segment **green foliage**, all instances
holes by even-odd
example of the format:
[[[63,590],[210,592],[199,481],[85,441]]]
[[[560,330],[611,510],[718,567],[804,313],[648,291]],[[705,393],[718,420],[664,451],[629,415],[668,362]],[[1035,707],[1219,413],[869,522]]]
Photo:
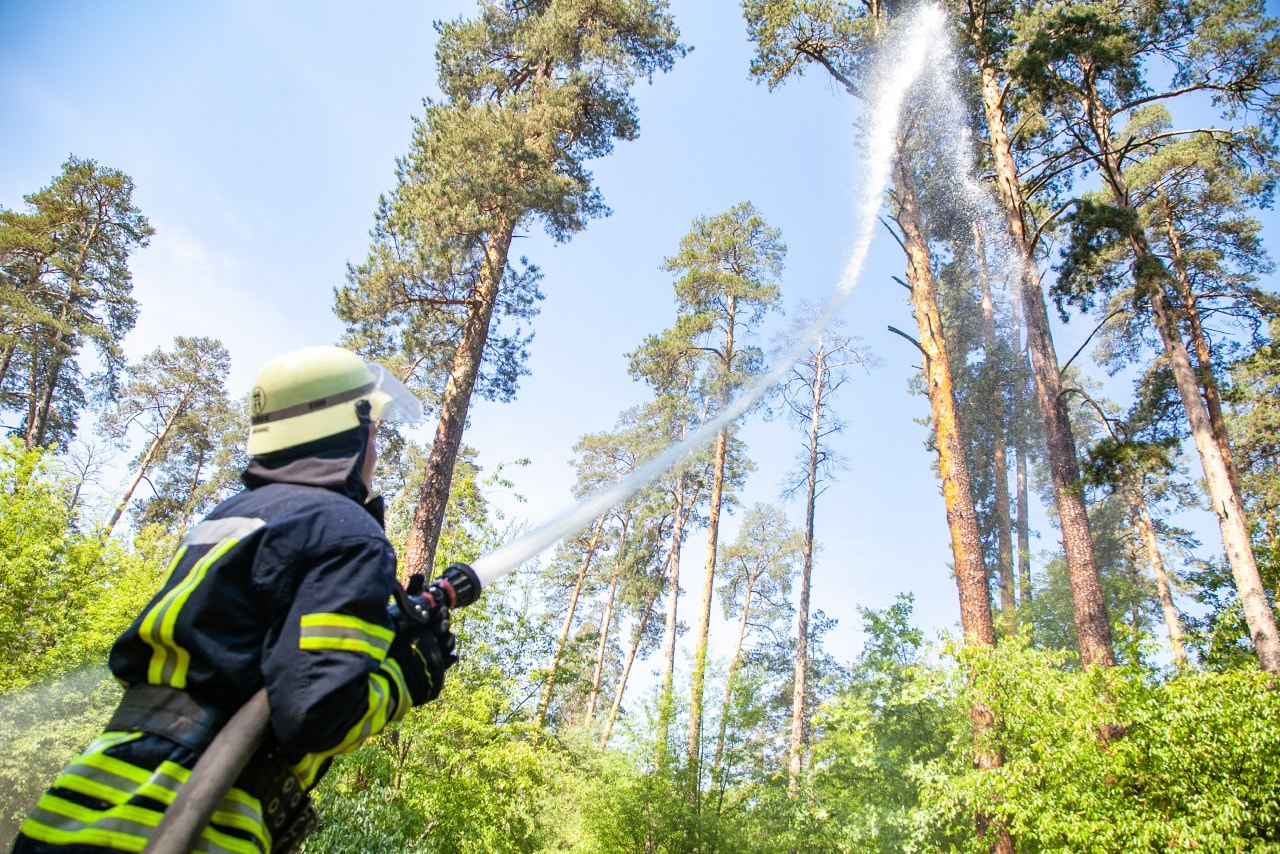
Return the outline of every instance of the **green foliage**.
[[[532,336],[523,325],[536,315],[541,273],[522,258],[519,267],[508,264],[507,252],[514,230],[539,220],[554,239],[562,242],[607,211],[585,163],[608,154],[616,141],[634,139],[639,129],[630,90],[637,78],[668,70],[685,51],[663,0],[536,3],[483,1],[475,18],[438,23],[437,64],[443,102],[426,101],[424,116],[416,120],[411,150],[397,165],[397,187],[379,202],[369,257],[348,270],[348,284],[335,294],[336,311],[347,327],[347,341],[365,354],[388,361],[411,386],[438,400],[457,345],[479,343],[481,360],[469,382],[487,399],[510,400],[524,371],[525,348]],[[487,284],[500,283],[484,299]]]
[[[812,784],[816,810],[831,820],[835,851],[989,851],[991,842],[974,834],[975,815],[982,813],[1006,826],[1020,851],[1082,851],[1182,850],[1251,851],[1280,848],[1280,727],[1280,694],[1255,665],[1226,673],[1189,673],[1164,681],[1138,666],[1082,671],[1071,665],[1068,653],[1031,649],[1014,637],[995,650],[951,649],[954,664],[932,664],[920,657],[923,642],[908,623],[909,599],[884,612],[864,612],[869,644],[841,697],[825,707]],[[997,723],[985,744],[976,743],[969,710],[978,702],[990,709]],[[971,758],[977,748],[998,749],[1003,761],[995,770],[975,767]]]
[[[72,759],[103,727],[121,692],[103,665],[111,644],[152,596],[176,542],[155,528],[142,531],[130,550],[116,540],[104,540],[99,531],[81,531],[68,499],[73,486],[58,472],[56,459],[44,449],[27,450],[16,436],[0,447],[0,845],[7,845],[27,811],[63,765]]]
[[[43,450],[26,451],[16,438],[0,448],[0,592],[0,693],[5,693],[64,672],[101,661],[114,638],[124,629],[155,590],[160,563],[147,554],[155,534],[143,537],[144,548],[131,554],[116,541],[104,540],[97,531],[81,532],[65,498],[70,487],[57,476],[50,456]]]
[[[875,44],[876,16],[869,5],[838,2],[832,0],[743,0],[742,7],[750,38],[757,48],[751,66],[751,74],[773,89],[790,77],[802,75],[808,63],[817,63],[852,94],[860,94],[860,76]]]
[[[987,702],[999,724],[998,739],[1004,762],[997,771],[970,769],[932,780],[925,788],[928,821],[937,829],[964,830],[978,810],[989,810],[1029,850],[1163,850],[1189,848],[1217,851],[1271,850],[1280,844],[1280,765],[1280,698],[1269,677],[1254,670],[1189,674],[1161,683],[1138,669],[1064,670],[1062,655],[1011,646],[992,656],[966,651],[959,659],[973,681],[961,694],[966,700]],[[959,850],[986,850],[971,835]]]
[[[912,596],[902,594],[892,606],[880,611],[860,609],[867,638],[858,662],[835,698],[820,711],[816,724],[824,736],[815,743],[811,785],[817,811],[828,823],[836,851],[906,851],[915,832],[915,815],[921,806],[921,786],[937,769],[963,719],[946,672],[928,663],[933,653],[920,631],[911,625]]]

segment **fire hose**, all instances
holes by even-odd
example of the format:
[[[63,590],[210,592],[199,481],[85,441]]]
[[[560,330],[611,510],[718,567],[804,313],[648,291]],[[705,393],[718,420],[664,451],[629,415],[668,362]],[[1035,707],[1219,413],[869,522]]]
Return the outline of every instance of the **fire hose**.
[[[241,774],[265,739],[269,729],[270,710],[265,686],[233,715],[200,757],[144,849],[144,854],[186,854],[192,850],[222,799]],[[452,609],[464,607],[476,601],[482,589],[480,576],[467,564],[454,563],[419,592],[398,592],[396,604],[390,607],[400,620],[421,631],[437,623]]]

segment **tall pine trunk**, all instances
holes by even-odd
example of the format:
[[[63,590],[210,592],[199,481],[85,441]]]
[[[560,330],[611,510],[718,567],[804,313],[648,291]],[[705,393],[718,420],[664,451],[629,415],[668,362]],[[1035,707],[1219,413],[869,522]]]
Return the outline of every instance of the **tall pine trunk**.
[[[898,205],[898,219],[908,257],[907,277],[919,333],[919,344],[924,355],[924,371],[937,449],[960,604],[962,628],[968,645],[993,646],[995,637],[986,576],[968,466],[957,420],[954,391],[928,249],[914,176],[900,139],[899,152],[894,164],[895,195]]]
[[[191,391],[187,391],[183,394],[166,419],[162,428],[145,449],[133,476],[107,524],[103,536],[104,540],[110,536],[123,514],[134,492],[148,470],[155,456],[166,440],[173,426],[185,410]]]
[[[1010,500],[1008,481],[1007,443],[1005,433],[1005,418],[1000,418],[993,428],[992,470],[995,493],[995,524],[997,536],[997,570],[1002,627],[1007,636],[1016,632],[1016,609]],[[980,226],[974,222],[973,229],[983,321],[985,357],[989,360],[996,358],[999,351],[996,332],[989,273],[985,256],[985,244]]]
[[[741,652],[751,609],[751,598],[758,576],[757,572],[748,575],[744,596],[743,609],[739,621],[735,643],[731,655],[718,729],[712,771],[712,778],[719,783],[723,754],[735,680],[740,664]]]
[[[442,398],[439,419],[426,467],[426,475],[420,488],[412,525],[405,548],[403,571],[406,577],[415,573],[432,574],[436,548],[443,525],[453,473],[465,426],[471,398],[480,369],[513,235],[514,223],[503,216],[499,216],[485,243],[485,258],[478,276]]]
[[[994,625],[968,466],[956,415],[954,391],[919,198],[904,139],[900,138],[894,163],[894,183],[904,247],[908,255],[907,278],[923,351],[925,382],[929,398],[954,563],[965,646],[991,649],[995,642]],[[1002,765],[1001,753],[987,745],[997,727],[994,715],[986,704],[976,700],[971,709],[975,743],[974,765],[990,771]],[[1007,829],[982,812],[974,817],[979,837],[994,834],[993,847],[1002,854],[1011,854],[1014,845]]]
[[[627,538],[633,511],[629,508],[624,511],[618,536],[618,545],[608,591],[602,614],[596,663],[593,669],[592,683],[588,699],[584,723],[589,727],[595,716],[596,706],[603,677],[617,593],[620,584],[627,547]]]
[[[24,437],[25,446],[29,450],[44,444],[54,395],[59,381],[64,360],[68,354],[64,354],[72,297],[68,296],[62,303],[57,328],[48,347],[48,364],[43,373],[44,385],[40,383],[42,364],[36,343],[33,339],[30,361],[30,375],[27,425]]]
[[[571,631],[577,605],[597,546],[608,514],[600,517],[591,535],[579,569],[553,653],[550,669],[545,679],[536,717],[539,726],[545,726],[559,668]]]
[[[820,340],[815,360],[807,471],[805,524],[800,583],[797,610],[796,657],[793,672],[792,713],[788,755],[788,793],[793,796],[798,792],[808,725],[806,714],[808,690],[808,642],[811,577],[813,561],[816,490],[820,445],[821,412],[823,388],[824,356]]]
[[[1157,585],[1157,590],[1167,631],[1169,635],[1173,659],[1176,667],[1181,670],[1186,666],[1187,660],[1182,623],[1173,601],[1171,584],[1160,550],[1155,528],[1147,503],[1136,485],[1125,489],[1132,516]]]
[[[655,590],[646,600],[644,608],[637,622],[632,642],[617,686],[615,690],[612,704],[602,730],[599,742],[599,750],[603,751],[607,745],[621,705],[632,668],[642,641],[651,614],[660,590]]]
[[[584,725],[589,726],[595,717],[596,705],[602,681],[608,650],[608,642],[612,625],[613,612],[620,579],[620,569],[616,566],[611,579],[602,614],[599,635],[599,640],[596,661],[593,671],[592,681],[584,717]]]
[[[1062,391],[1060,371],[1050,331],[1048,315],[1035,261],[1033,241],[1024,224],[1025,204],[1005,122],[1003,100],[990,57],[984,54],[983,22],[980,18],[973,30],[980,75],[984,111],[987,120],[998,194],[1005,213],[1007,229],[1021,261],[1018,282],[1039,405],[1044,424],[1047,454],[1062,535],[1081,659],[1086,667],[1115,665],[1112,637],[1097,567],[1076,454],[1076,447]]]
[[[705,674],[717,555],[719,521],[722,501],[728,440],[728,427],[717,434],[708,520],[707,555],[705,563],[694,660],[691,678],[691,697],[688,733],[687,756],[694,773],[692,777],[692,793],[696,794],[699,787],[698,763],[700,756]]]
[[[667,758],[672,715],[674,666],[678,628],[677,607],[679,595],[680,555],[687,512],[685,505],[684,485],[687,477],[682,470],[676,477],[673,513],[673,525],[668,555],[668,572],[665,580],[664,603],[666,608],[662,649],[662,669],[660,684],[655,737],[655,768],[664,767]]]
[[[1180,237],[1174,223],[1172,205],[1162,188],[1158,194],[1163,220],[1172,253],[1174,272],[1183,303],[1183,313],[1187,321],[1189,334],[1196,354],[1196,376],[1202,392],[1214,438],[1218,444],[1234,489],[1239,493],[1239,480],[1222,406],[1221,394],[1213,366],[1212,356],[1187,268],[1188,264]]]
[[[1245,618],[1261,667],[1271,673],[1280,672],[1280,642],[1273,613],[1263,585],[1254,554],[1246,512],[1239,491],[1235,488],[1228,463],[1215,439],[1209,417],[1190,360],[1160,282],[1153,278],[1145,288],[1200,459],[1207,489],[1218,521],[1229,564],[1232,570]],[[1153,260],[1144,237],[1136,234],[1132,242],[1139,268]]]
[[[690,719],[688,733],[687,757],[694,772],[691,776],[692,794],[696,795],[700,785],[699,766],[706,662],[717,559],[718,531],[723,495],[729,431],[728,426],[717,433],[708,519],[707,550],[702,589],[702,599],[691,683]],[[735,355],[734,342],[737,299],[731,295],[727,299],[725,339],[722,355],[722,370],[727,377]],[[726,390],[721,397],[721,411],[728,407],[729,397]]]

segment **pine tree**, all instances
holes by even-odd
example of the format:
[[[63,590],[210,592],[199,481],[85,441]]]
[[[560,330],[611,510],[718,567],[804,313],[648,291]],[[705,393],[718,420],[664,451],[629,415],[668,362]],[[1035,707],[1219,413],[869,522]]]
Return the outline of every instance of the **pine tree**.
[[[761,350],[747,343],[753,329],[780,301],[778,282],[786,249],[779,232],[768,225],[753,205],[746,201],[717,216],[696,218],[689,233],[681,240],[680,251],[663,263],[666,270],[676,273],[677,322],[673,332],[684,349],[700,352],[707,365],[705,392],[718,411],[727,407],[734,392],[763,367]],[[724,503],[730,447],[730,427],[718,431],[714,450],[708,514],[707,554],[703,577],[692,677],[688,753],[690,765],[698,768],[700,759],[705,675],[721,513]]]
[[[1073,235],[1060,285],[1063,292],[1087,302],[1089,287],[1076,271],[1079,255],[1090,250],[1095,235],[1109,232],[1118,235],[1132,260],[1133,300],[1145,306],[1167,359],[1201,462],[1207,487],[1261,667],[1270,672],[1280,672],[1280,635],[1253,555],[1247,514],[1233,474],[1226,432],[1217,431],[1201,385],[1212,368],[1206,363],[1198,376],[1181,328],[1189,315],[1177,305],[1178,269],[1187,270],[1174,247],[1175,276],[1155,249],[1127,163],[1168,138],[1216,134],[1199,130],[1142,132],[1145,110],[1191,92],[1210,92],[1229,111],[1261,110],[1264,124],[1241,132],[1245,139],[1268,145],[1274,135],[1275,84],[1280,83],[1280,45],[1275,22],[1264,18],[1259,3],[1188,3],[1141,4],[1119,9],[1096,3],[1051,5],[1025,23],[1035,28],[1018,63],[1018,73],[1095,168],[1101,180],[1103,199],[1081,198],[1071,216]],[[1158,56],[1179,64],[1167,88],[1158,88],[1149,81],[1141,60]],[[1168,213],[1173,200],[1157,193],[1157,202]],[[1117,132],[1116,122],[1128,118],[1128,133]]]
[[[636,138],[638,126],[630,89],[636,78],[667,70],[684,51],[664,0],[532,0],[483,0],[477,18],[438,23],[437,64],[443,101],[426,103],[424,116],[417,120],[411,150],[398,164],[396,190],[379,202],[369,259],[351,270],[349,285],[338,294],[338,311],[348,325],[349,340],[372,355],[394,354],[402,376],[438,391],[439,418],[404,560],[405,572],[431,570],[451,478],[473,393],[504,401],[515,395],[529,336],[520,325],[534,315],[540,274],[534,266],[513,269],[508,256],[516,231],[539,221],[554,240],[564,241],[606,210],[585,163],[609,153],[616,141]],[[497,327],[503,317],[516,321],[514,330]]]
[[[805,503],[804,536],[797,607],[796,644],[793,683],[791,727],[788,758],[788,787],[793,796],[798,788],[809,729],[810,699],[809,623],[812,573],[816,549],[815,530],[816,502],[845,462],[830,448],[830,439],[846,426],[832,409],[832,399],[847,380],[847,368],[852,365],[870,366],[875,360],[860,349],[854,340],[833,331],[825,331],[793,368],[783,388],[783,396],[793,421],[808,434],[806,452],[797,462],[798,476],[788,489],[787,495],[803,494]]]
[[[99,429],[119,443],[128,443],[132,429],[141,430],[147,442],[133,463],[133,473],[107,523],[105,535],[114,530],[140,483],[159,466],[162,480],[153,484],[155,499],[148,502],[147,521],[171,520],[180,528],[199,509],[210,506],[229,485],[230,477],[237,472],[236,442],[243,439],[241,414],[228,398],[225,386],[231,356],[220,341],[207,338],[177,336],[169,352],[159,348],[129,368],[119,399],[104,418]]]
[[[127,259],[134,250],[146,246],[154,231],[132,202],[133,182],[124,173],[72,156],[49,186],[24,197],[26,212],[0,210],[0,410],[20,415],[20,422],[9,427],[22,435],[28,449],[50,443],[64,448],[75,433],[78,416],[90,394],[77,359],[86,344],[92,344],[103,369],[90,381],[100,395],[112,393],[124,361],[121,343],[135,323],[137,311]]]

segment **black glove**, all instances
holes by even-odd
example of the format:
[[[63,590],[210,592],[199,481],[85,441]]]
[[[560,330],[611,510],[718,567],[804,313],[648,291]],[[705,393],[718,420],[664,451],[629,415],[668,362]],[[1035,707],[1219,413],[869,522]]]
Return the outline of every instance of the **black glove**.
[[[445,672],[451,663],[432,633],[427,633],[415,643],[407,632],[399,632],[392,644],[388,655],[399,664],[404,676],[412,704],[418,706],[435,699],[444,687]]]
[[[435,699],[444,687],[445,671],[457,661],[456,639],[451,630],[451,616],[447,606],[439,605],[426,611],[426,621],[408,615],[424,613],[422,608],[404,607],[398,604],[392,606],[392,616],[397,628],[396,636],[389,653],[404,671],[411,698],[415,706]],[[421,597],[425,584],[422,574],[413,574],[402,594],[409,598]]]

